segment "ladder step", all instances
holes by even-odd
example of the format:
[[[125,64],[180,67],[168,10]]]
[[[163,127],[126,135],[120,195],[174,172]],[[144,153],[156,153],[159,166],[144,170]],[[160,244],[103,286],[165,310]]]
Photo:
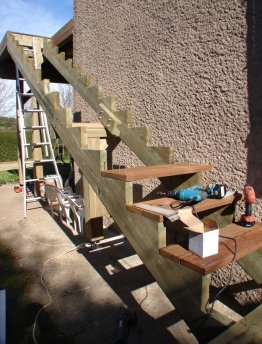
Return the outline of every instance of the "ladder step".
[[[40,109],[25,109],[22,111],[28,113],[39,112],[44,112],[44,110]]]
[[[28,143],[23,145],[26,147],[30,146],[34,147],[41,146],[50,145],[50,143],[48,142],[40,142],[36,143]]]
[[[51,180],[59,178],[57,175],[52,175],[52,176],[40,178],[28,179],[25,180],[25,183],[35,182],[36,181],[40,181]]]
[[[55,160],[53,159],[42,159],[40,160],[27,160],[26,159],[25,164],[36,164],[41,163],[52,162]]]
[[[20,96],[25,97],[31,97],[35,95],[32,93],[19,93]]]
[[[47,128],[47,126],[41,125],[43,126],[40,125],[38,126],[26,126],[22,128],[26,130],[28,129],[32,129],[32,130],[36,129],[40,129]]]
[[[40,197],[34,197],[26,199],[27,204],[28,203],[32,202],[43,199]]]

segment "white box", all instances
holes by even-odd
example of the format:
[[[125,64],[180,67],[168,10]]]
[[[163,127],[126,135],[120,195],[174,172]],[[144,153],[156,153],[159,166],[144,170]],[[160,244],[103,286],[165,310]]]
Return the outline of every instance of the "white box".
[[[189,245],[188,247],[190,251],[198,255],[203,258],[213,255],[218,253],[219,243],[219,228],[218,230],[216,221],[206,218],[203,220],[204,226],[204,232],[202,233],[196,232],[192,230],[189,230]]]

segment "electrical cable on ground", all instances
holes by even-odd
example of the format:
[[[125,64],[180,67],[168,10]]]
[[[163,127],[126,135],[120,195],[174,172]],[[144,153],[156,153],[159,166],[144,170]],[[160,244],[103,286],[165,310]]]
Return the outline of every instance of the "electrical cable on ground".
[[[49,299],[49,302],[42,307],[38,312],[35,318],[34,324],[33,327],[33,331],[32,336],[35,344],[39,344],[38,343],[35,337],[35,331],[37,320],[42,311],[48,307],[52,302],[52,298],[48,288],[45,282],[43,277],[44,277],[45,270],[48,263],[53,260],[58,259],[67,254],[76,250],[81,249],[87,247],[89,247],[88,244],[81,244],[57,256],[52,257],[45,261],[43,265],[43,269],[42,271],[40,280],[46,291],[47,295]],[[88,287],[82,288],[76,291],[71,292],[71,293],[78,292],[91,288],[88,285]]]
[[[48,307],[52,302],[52,298],[48,288],[45,282],[44,281],[44,275],[46,267],[49,262],[53,260],[58,259],[67,254],[76,250],[85,248],[90,247],[91,247],[91,244],[83,243],[79,245],[68,250],[57,256],[52,257],[45,261],[43,265],[43,269],[41,275],[40,281],[41,283],[44,287],[46,292],[49,299],[49,302],[42,307],[37,313],[34,321],[33,328],[32,336],[35,344],[39,344],[38,343],[35,337],[35,332],[37,320],[42,311]],[[21,234],[24,238],[29,240],[34,243],[40,245],[53,247],[64,246],[72,246],[72,244],[49,244],[40,242],[35,240],[30,237],[25,235],[23,232],[22,225],[21,228]],[[70,294],[76,293],[90,288],[90,286],[87,286],[87,287],[79,289],[75,291],[70,292]],[[25,219],[24,218],[18,221],[18,225],[21,225],[22,223]]]
[[[229,239],[229,240],[233,240],[235,245],[234,250],[233,258],[232,259],[230,268],[229,277],[227,282],[222,289],[220,289],[214,297],[211,303],[211,306],[209,310],[208,311],[207,306],[210,302],[209,298],[208,300],[205,307],[207,312],[204,316],[195,320],[199,320],[203,318],[202,322],[196,327],[189,332],[195,332],[201,328],[203,327],[203,326],[206,322],[211,316],[214,308],[215,303],[219,296],[230,284],[232,279],[233,271],[233,264],[236,260],[237,248],[237,242],[235,238],[230,237],[222,235],[219,235],[220,238]],[[193,209],[197,218],[199,218],[194,206],[193,204]]]
[[[35,240],[28,236],[23,233],[23,227],[21,226],[21,234],[24,238],[29,240],[34,243],[37,244],[44,246],[54,247],[61,246],[72,246],[72,244],[68,244],[64,243],[60,244],[49,244],[40,242]],[[23,221],[27,221],[24,218],[18,221],[18,225],[21,225]]]
[[[236,260],[237,247],[237,243],[235,239],[235,238],[228,237],[220,235],[218,236],[220,237],[232,240],[234,241],[235,245],[234,255],[232,259],[231,264],[230,270],[229,277],[227,282],[222,289],[220,289],[214,297],[211,303],[211,306],[209,310],[208,311],[207,306],[210,302],[210,300],[208,300],[206,304],[206,308],[207,314],[202,317],[197,320],[199,320],[203,318],[202,322],[196,327],[189,332],[195,332],[201,328],[203,327],[203,326],[206,322],[211,316],[214,308],[215,303],[219,296],[230,284],[232,279],[233,271],[233,264]]]
[[[219,237],[227,239],[233,240],[235,245],[233,258],[232,258],[230,270],[229,277],[227,282],[223,288],[217,293],[213,299],[211,308],[209,312],[209,316],[210,316],[213,310],[215,302],[218,298],[221,293],[230,285],[232,279],[233,271],[233,264],[236,260],[237,247],[237,243],[235,238],[227,237],[228,236],[219,235]]]

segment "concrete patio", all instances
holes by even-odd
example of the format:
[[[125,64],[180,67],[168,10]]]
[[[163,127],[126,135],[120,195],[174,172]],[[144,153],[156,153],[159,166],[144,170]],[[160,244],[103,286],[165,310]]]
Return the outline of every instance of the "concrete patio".
[[[69,229],[62,225],[57,218],[52,218],[47,207],[35,202],[28,213],[27,219],[23,219],[23,195],[14,193],[14,184],[0,186],[0,241],[11,253],[15,258],[17,264],[22,271],[29,276],[28,281],[27,292],[31,301],[41,306],[48,304],[50,300],[46,291],[40,280],[45,265],[44,280],[50,293],[52,301],[40,314],[38,320],[39,328],[46,317],[51,321],[63,338],[67,338],[69,343],[113,343],[115,339],[117,320],[125,307],[137,314],[137,325],[131,329],[127,343],[184,343],[197,343],[195,337],[188,332],[188,328],[128,243],[125,239],[118,237],[116,233],[106,230],[106,237],[116,237],[94,248],[88,247],[75,251],[76,246],[82,243],[81,238],[73,236]],[[47,342],[59,342],[59,338],[49,338]],[[39,343],[45,342],[39,338]]]

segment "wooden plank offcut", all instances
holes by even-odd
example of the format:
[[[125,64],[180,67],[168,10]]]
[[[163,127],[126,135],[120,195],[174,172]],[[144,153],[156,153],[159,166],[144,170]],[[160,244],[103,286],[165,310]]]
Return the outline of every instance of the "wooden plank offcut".
[[[189,174],[194,174],[194,173],[210,171],[212,169],[211,165],[207,164],[195,164],[177,163],[175,164],[170,164],[150,166],[121,169],[103,171],[101,174],[104,177],[106,177],[126,181],[132,181],[144,179],[157,178],[173,176]]]
[[[233,240],[224,238],[220,238],[219,249],[219,253],[205,258],[202,258],[190,252],[179,245],[175,244],[164,247],[159,250],[160,254],[173,260],[203,275],[205,275],[215,271],[231,263],[234,256],[235,248],[235,244]],[[237,244],[236,249],[236,260],[246,256],[262,247],[262,224],[258,222],[253,228],[247,228],[234,224],[229,225],[219,231],[220,235],[235,239]]]
[[[238,196],[233,195],[231,196],[225,197],[221,199],[206,199],[194,205],[194,209],[193,212],[199,213],[203,212],[207,210],[218,208],[227,205],[231,204],[236,200]],[[139,215],[153,219],[158,222],[164,222],[164,217],[162,214],[140,208],[135,205],[138,203],[135,203],[127,206],[127,210],[138,215]],[[146,201],[140,202],[137,204],[145,204],[159,207],[170,210],[174,209],[171,205],[172,203],[173,207],[179,206],[180,202],[175,200],[172,198],[165,197],[163,198]]]
[[[11,161],[7,162],[0,162],[0,171],[19,170],[18,169],[18,161]],[[33,167],[33,162],[31,162],[27,164],[27,167]]]

